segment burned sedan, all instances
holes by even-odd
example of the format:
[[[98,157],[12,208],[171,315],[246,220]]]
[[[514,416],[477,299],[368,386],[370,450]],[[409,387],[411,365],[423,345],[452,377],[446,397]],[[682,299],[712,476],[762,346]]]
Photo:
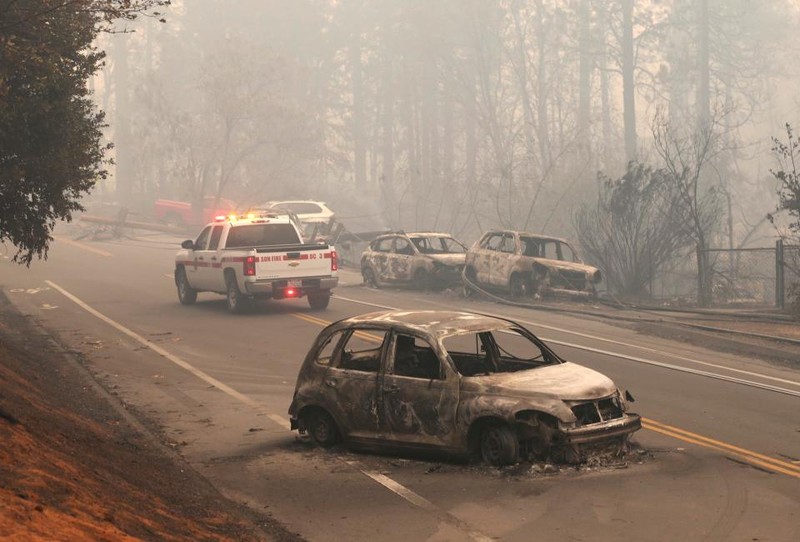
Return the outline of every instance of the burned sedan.
[[[385,284],[406,284],[421,288],[442,288],[460,283],[466,255],[466,247],[447,233],[419,232],[413,233],[395,232],[382,235],[374,239],[361,256],[361,270],[364,281],[368,286],[379,287]]]
[[[335,322],[321,332],[302,365],[290,409],[291,427],[325,448],[341,441],[353,447],[399,451],[428,449],[459,456],[480,458],[491,465],[511,464],[526,458],[543,458],[574,463],[582,460],[587,452],[597,446],[625,447],[629,435],[641,427],[640,416],[627,412],[626,398],[609,378],[593,370],[561,359],[530,331],[510,320],[464,312],[438,311],[393,311],[372,313]]]

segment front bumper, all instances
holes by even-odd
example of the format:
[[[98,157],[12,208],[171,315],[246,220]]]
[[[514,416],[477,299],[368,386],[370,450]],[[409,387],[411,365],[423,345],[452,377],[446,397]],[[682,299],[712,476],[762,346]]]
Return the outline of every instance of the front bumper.
[[[561,428],[561,434],[564,442],[570,444],[579,444],[600,442],[627,435],[641,429],[641,419],[639,415],[635,414],[625,414],[623,417],[598,423],[572,428]]]

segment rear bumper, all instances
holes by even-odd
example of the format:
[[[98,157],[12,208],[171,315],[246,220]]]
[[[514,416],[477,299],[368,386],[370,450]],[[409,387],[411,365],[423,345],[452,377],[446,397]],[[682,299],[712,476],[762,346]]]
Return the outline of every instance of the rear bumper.
[[[641,428],[641,419],[639,415],[635,414],[625,414],[622,418],[575,428],[562,429],[563,440],[567,443],[572,444],[578,444],[600,442],[633,433]]]
[[[267,280],[245,281],[245,290],[248,295],[259,296],[272,296],[281,291],[287,288],[289,283],[287,279],[271,279]],[[338,277],[308,277],[302,278],[290,279],[301,283],[299,287],[303,293],[313,292],[323,290],[330,290],[338,285]]]

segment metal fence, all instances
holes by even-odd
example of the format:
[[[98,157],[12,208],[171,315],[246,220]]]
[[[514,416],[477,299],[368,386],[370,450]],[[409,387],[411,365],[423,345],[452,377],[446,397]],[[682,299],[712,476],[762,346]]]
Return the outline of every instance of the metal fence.
[[[774,247],[731,249],[711,249],[707,251],[711,274],[711,298],[713,306],[722,307],[746,306],[751,307],[783,307],[790,302],[789,295],[791,287],[800,288],[800,245],[789,245],[779,240]],[[692,304],[696,303],[698,283],[696,258],[694,252],[688,252],[669,267],[661,270],[651,286],[652,297],[666,302]]]

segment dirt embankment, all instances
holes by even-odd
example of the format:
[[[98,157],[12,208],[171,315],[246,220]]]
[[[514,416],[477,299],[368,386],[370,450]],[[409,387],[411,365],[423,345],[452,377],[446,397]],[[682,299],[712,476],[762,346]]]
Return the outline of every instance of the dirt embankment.
[[[134,429],[91,384],[89,376],[34,326],[18,313],[0,292],[0,540],[38,541],[125,540],[212,541],[299,540],[266,517],[256,517],[251,511],[222,497],[207,481],[150,438]]]

